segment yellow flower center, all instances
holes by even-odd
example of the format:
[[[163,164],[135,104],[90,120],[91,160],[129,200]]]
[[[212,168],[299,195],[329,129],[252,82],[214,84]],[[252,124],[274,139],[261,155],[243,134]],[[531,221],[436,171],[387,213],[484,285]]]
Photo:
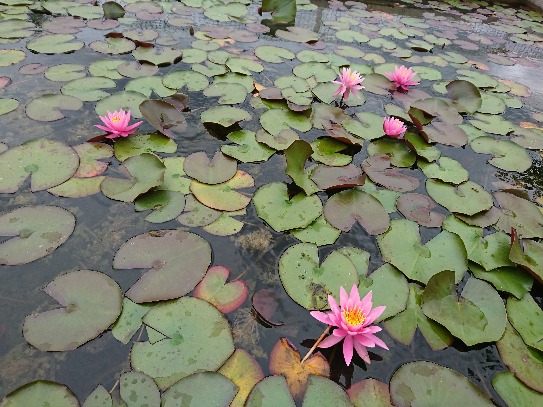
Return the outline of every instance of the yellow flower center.
[[[354,326],[359,325],[363,323],[365,319],[365,315],[363,314],[361,309],[357,307],[356,307],[352,309],[343,309],[342,314],[345,319],[345,320],[349,325]]]
[[[120,121],[121,119],[122,118],[118,115],[114,115],[111,120],[112,122],[116,123]]]

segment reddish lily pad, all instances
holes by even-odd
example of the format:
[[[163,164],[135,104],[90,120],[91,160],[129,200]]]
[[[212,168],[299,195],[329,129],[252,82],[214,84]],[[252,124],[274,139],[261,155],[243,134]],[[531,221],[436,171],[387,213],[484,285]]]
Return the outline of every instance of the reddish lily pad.
[[[33,346],[43,351],[60,351],[73,350],[99,335],[115,321],[121,312],[122,302],[122,293],[119,286],[107,275],[91,270],[80,270],[59,276],[44,288],[44,291],[64,307],[27,316],[24,321],[23,332],[25,339]]]
[[[252,307],[263,321],[264,322],[272,326],[280,326],[285,324],[282,322],[273,322],[274,316],[279,304],[276,293],[274,289],[261,289],[253,294],[251,298]]]
[[[245,300],[248,293],[248,289],[244,281],[238,280],[228,283],[226,282],[230,274],[230,270],[223,266],[213,266],[207,272],[203,279],[194,289],[194,297],[203,299],[216,306],[221,312],[226,313],[232,312],[240,306]]]
[[[311,173],[311,178],[317,185],[322,190],[338,188],[345,188],[363,185],[365,181],[366,177],[358,167],[350,163],[349,165],[341,167],[333,167],[322,165],[317,166]]]
[[[482,103],[481,94],[478,88],[471,82],[463,80],[450,81],[446,86],[447,94],[455,103],[459,112],[474,113],[480,109]]]
[[[410,191],[416,189],[419,185],[418,179],[414,177],[401,172],[402,171],[390,167],[391,158],[385,154],[378,154],[368,158],[361,164],[364,171],[372,181],[393,191],[402,192]]]
[[[137,303],[158,301],[180,297],[190,292],[203,277],[211,261],[211,249],[208,243],[197,235],[188,232],[163,230],[139,235],[126,242],[117,252],[113,261],[113,267],[117,269],[150,268],[126,293],[127,297]],[[181,256],[186,256],[182,266],[177,260]]]
[[[145,100],[139,105],[139,109],[143,117],[156,129],[170,138],[173,139],[176,134],[180,134],[186,130],[187,126],[186,120],[183,114],[172,104],[162,100]]]
[[[432,199],[425,195],[412,193],[410,194],[402,194],[398,199],[396,203],[399,212],[400,212],[408,219],[417,222],[419,225],[429,227],[441,227],[442,223],[445,218],[445,214],[430,210],[437,206],[435,202]]]
[[[232,212],[245,208],[250,203],[250,198],[243,194],[237,191],[237,189],[249,188],[254,186],[254,179],[246,172],[238,170],[234,177],[225,182],[212,185],[202,183],[194,179],[190,185],[190,189],[194,196],[202,203],[210,208],[218,210]],[[187,157],[184,167],[186,168]]]
[[[232,407],[245,407],[245,402],[251,390],[258,382],[264,378],[263,372],[258,362],[246,351],[238,348],[217,372],[225,376],[238,386],[238,392],[230,405]]]
[[[36,139],[25,142],[19,146],[8,149],[0,154],[0,171],[3,175],[0,179],[0,193],[12,193],[17,192],[27,178],[31,176],[31,184],[30,188],[33,192],[45,190],[63,183],[74,175],[79,164],[79,158],[75,150],[61,142],[47,139]]]
[[[69,110],[73,111],[78,110],[83,106],[83,102],[79,99],[72,96],[56,94],[46,94],[30,101],[26,106],[26,114],[33,120],[49,122],[62,119],[66,116],[62,112],[62,110]]]
[[[432,124],[423,127],[422,131],[427,137],[429,142],[433,142],[456,147],[464,146],[468,142],[468,138],[464,130],[456,125],[443,122],[433,121]]]

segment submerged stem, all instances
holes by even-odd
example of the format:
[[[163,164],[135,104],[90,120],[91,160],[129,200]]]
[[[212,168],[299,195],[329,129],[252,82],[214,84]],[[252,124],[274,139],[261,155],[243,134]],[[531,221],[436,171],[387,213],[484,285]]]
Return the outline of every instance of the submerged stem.
[[[308,352],[301,361],[300,363],[303,364],[311,355],[316,348],[328,333],[331,327],[331,325],[328,325],[327,327]]]

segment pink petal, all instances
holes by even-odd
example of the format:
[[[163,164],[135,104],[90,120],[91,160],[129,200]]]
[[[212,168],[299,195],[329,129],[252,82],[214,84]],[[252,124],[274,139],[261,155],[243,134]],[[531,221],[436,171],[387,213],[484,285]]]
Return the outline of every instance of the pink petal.
[[[356,305],[356,303],[360,302],[360,298],[358,288],[356,284],[353,284],[353,285],[350,292],[350,299],[354,301]]]
[[[95,125],[95,127],[99,128],[99,129],[107,132],[111,132],[111,129],[109,127],[105,127],[100,125]]]
[[[350,336],[346,336],[343,345],[343,352],[345,361],[347,365],[350,365],[353,355],[353,338]]]
[[[126,130],[131,130],[137,127],[143,123],[143,121],[139,121],[141,122],[137,122],[129,126],[125,127]]]
[[[364,297],[361,301],[360,307],[364,315],[367,315],[370,311],[372,307],[372,291],[370,290]]]
[[[310,315],[319,321],[328,325],[334,325],[327,314],[323,312],[319,311],[313,311],[309,313],[311,314]]]
[[[386,308],[386,306],[379,306],[374,308],[368,313],[364,322],[368,325],[372,323],[383,313]]]
[[[374,341],[362,334],[360,334],[354,337],[355,343],[357,342],[366,347],[374,347],[375,345]]]
[[[348,330],[340,329],[342,328],[338,328],[333,331],[333,335],[340,337],[342,337],[342,338],[348,335]]]
[[[367,338],[371,340],[378,346],[387,350],[389,350],[389,349],[385,343],[379,338],[376,336],[372,334],[367,334]]]
[[[332,335],[330,335],[325,339],[317,346],[320,348],[328,348],[340,342],[343,338],[344,337],[339,337]]]
[[[371,359],[370,361],[369,355],[367,350],[362,344],[355,342],[354,345],[354,347],[359,356],[368,364],[371,364]]]
[[[346,308],[346,305],[349,298],[345,289],[341,286],[340,289],[340,306],[342,310]]]
[[[336,316],[340,315],[341,313],[336,301],[334,297],[330,295],[328,295],[328,300],[330,307],[332,313]]]

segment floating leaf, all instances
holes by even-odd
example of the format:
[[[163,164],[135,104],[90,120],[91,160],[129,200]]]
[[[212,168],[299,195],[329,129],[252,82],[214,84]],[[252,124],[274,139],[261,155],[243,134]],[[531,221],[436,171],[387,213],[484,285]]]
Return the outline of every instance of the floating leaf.
[[[78,98],[71,96],[55,94],[46,94],[30,101],[26,106],[26,113],[31,119],[39,121],[44,121],[46,122],[60,120],[66,116],[60,110],[71,110],[73,111],[78,110],[83,106],[83,102]]]
[[[145,220],[154,223],[163,223],[174,219],[181,214],[185,206],[185,199],[184,195],[176,191],[158,190],[153,190],[138,196],[134,201],[136,211],[141,211],[152,210],[152,213],[146,216]]]
[[[83,143],[73,147],[80,157],[80,162],[78,170],[73,176],[77,178],[87,178],[102,174],[107,169],[108,165],[107,163],[100,161],[97,159],[108,158],[113,155],[113,150],[109,145],[101,143]]]
[[[183,169],[184,157],[167,157],[162,160],[166,168],[164,175],[164,182],[156,189],[163,190],[176,191],[186,195],[190,194],[190,190],[189,188],[191,180],[184,175],[186,175]]]
[[[220,211],[209,208],[198,201],[193,195],[189,195],[186,200],[185,211],[176,219],[183,225],[192,227],[209,225],[218,220],[222,213]]]
[[[467,262],[464,245],[458,236],[444,230],[424,245],[421,242],[417,223],[407,220],[397,219],[390,222],[391,226],[387,232],[376,238],[384,260],[395,266],[409,278],[426,284],[432,276],[444,270],[454,270],[456,276],[455,281],[460,281],[467,268]]]
[[[64,82],[82,78],[86,76],[85,66],[77,64],[61,64],[50,67],[45,70],[44,74],[46,78],[52,81],[57,81]]]
[[[396,203],[399,212],[400,212],[408,219],[417,222],[419,225],[429,227],[441,227],[445,214],[430,210],[437,206],[435,202],[426,195],[412,193],[410,194],[402,194],[398,199]]]
[[[164,85],[165,86],[172,89],[180,89],[186,86],[188,90],[193,91],[201,91],[208,87],[209,82],[206,76],[199,72],[187,71],[174,70],[165,75],[162,80]]]
[[[275,46],[263,45],[265,46],[260,46],[254,49],[254,54],[260,59],[266,62],[273,63],[283,63],[285,59],[291,60],[295,58],[295,54],[289,50],[285,48]],[[295,3],[294,1],[290,1],[290,3]]]
[[[121,398],[126,402],[128,407],[158,406],[160,403],[160,394],[157,386],[151,377],[143,373],[135,371],[122,373],[119,379],[119,386]]]
[[[523,297],[526,292],[531,290],[533,283],[533,278],[525,271],[518,267],[502,267],[487,271],[482,267],[474,263],[470,263],[469,267],[474,277],[491,283],[497,290],[510,293],[519,299]]]
[[[212,305],[200,299],[188,297],[184,297],[175,301],[157,305],[147,313],[143,320],[145,324],[163,334],[165,338],[155,343],[145,342],[137,342],[133,345],[130,356],[131,364],[133,368],[152,377],[161,389],[168,388],[179,380],[199,371],[215,371],[227,360],[234,351],[234,346],[231,331],[226,318]],[[208,389],[198,396],[209,393],[217,395]],[[235,388],[230,387],[229,394],[235,393]],[[190,383],[184,382],[181,390]],[[226,390],[224,384],[220,390]],[[177,393],[177,388],[172,395]]]
[[[138,134],[126,138],[122,138],[115,142],[114,148],[114,152],[117,159],[122,162],[129,158],[146,153],[160,152],[167,153],[175,153],[177,149],[177,145],[174,141],[167,137],[159,134]]]
[[[116,20],[123,17],[125,13],[125,11],[123,7],[117,3],[113,1],[107,1],[102,4],[102,5],[104,16],[105,19],[109,19]]]
[[[244,208],[250,203],[250,198],[235,190],[254,187],[254,179],[246,172],[238,170],[234,177],[225,182],[213,185],[206,184],[193,180],[190,185],[190,189],[194,196],[202,203],[210,208],[224,211],[233,212]],[[184,168],[186,168],[187,157]]]
[[[355,407],[363,407],[367,405],[375,407],[395,407],[391,404],[390,397],[389,386],[375,379],[369,378],[353,384],[347,391],[348,394]]]
[[[46,34],[33,39],[27,43],[26,47],[32,52],[44,54],[55,54],[70,53],[78,50],[84,47],[85,43],[77,41],[73,42],[70,42],[77,37],[69,34]]]
[[[146,47],[140,46],[132,51],[132,56],[141,63],[146,62],[150,63],[157,66],[167,66],[177,62],[181,59],[182,51],[172,48],[164,48],[160,49],[151,47]],[[165,82],[165,86],[170,87],[166,83]]]
[[[48,405],[58,407],[79,407],[78,400],[67,387],[61,384],[49,381],[39,380],[27,384],[10,393],[4,398],[0,404],[1,407],[36,406],[40,406]]]
[[[423,127],[422,131],[427,137],[429,142],[433,142],[456,147],[464,146],[468,142],[468,138],[463,129],[454,124],[442,122],[433,121],[432,124]]]
[[[295,397],[301,397],[305,392],[307,388],[310,375],[317,375],[327,377],[330,375],[330,368],[326,359],[319,353],[314,354],[302,364],[300,354],[294,345],[287,338],[281,338],[275,345],[272,350],[270,356],[270,363],[269,370],[272,375],[283,375],[287,382],[291,394]]]
[[[532,164],[532,160],[529,153],[524,148],[509,140],[499,140],[489,137],[479,137],[470,143],[470,145],[475,152],[479,153],[490,154],[494,156],[487,162],[498,168],[508,171],[524,172],[530,168]]]
[[[511,132],[515,130],[515,128],[513,124],[505,120],[502,116],[478,113],[475,113],[473,116],[478,120],[468,120],[471,125],[485,132],[504,136]]]
[[[105,274],[90,270],[79,270],[59,276],[43,289],[46,293],[65,307],[26,316],[23,326],[23,333],[26,341],[35,347],[43,351],[60,351],[73,350],[99,335],[115,321],[121,312],[122,302],[122,293],[117,283]]]
[[[512,236],[512,242],[509,256],[510,260],[516,263],[525,269],[538,281],[543,285],[543,270],[539,264],[543,264],[540,260],[543,255],[543,244],[530,240],[524,240],[523,242],[524,250],[521,246],[518,237],[515,232]]]
[[[377,155],[374,155],[368,158],[361,164],[364,171],[372,181],[389,189],[394,191],[403,192],[414,190],[418,187],[419,183],[418,179],[412,176],[406,174],[397,169],[390,168],[391,158],[385,154],[381,154]]]
[[[14,50],[10,49],[6,50],[2,49],[4,50],[0,50],[0,67],[4,67],[16,64],[20,62],[26,58],[24,51],[18,50]]]
[[[305,164],[313,152],[312,148],[307,142],[300,140],[296,140],[285,151],[285,156],[287,164],[285,172],[298,186],[304,190],[305,194],[309,196],[319,191],[318,186],[311,180],[310,175],[311,175],[310,170],[305,170]]]
[[[480,109],[482,103],[481,94],[478,88],[471,82],[463,80],[456,80],[449,82],[446,86],[447,94],[454,102],[460,112],[474,113]]]
[[[410,167],[416,162],[416,156],[405,143],[400,140],[388,138],[384,138],[382,139],[376,140],[370,143],[367,148],[368,154],[372,156],[379,155],[386,155],[390,157],[390,164],[397,167]]]
[[[200,283],[195,287],[193,296],[207,301],[216,306],[221,312],[226,313],[231,312],[239,307],[245,300],[248,293],[248,289],[246,285],[242,280],[238,280],[228,283],[226,281],[230,274],[230,270],[223,266],[213,266],[208,271]]]
[[[304,396],[302,407],[316,407],[322,405],[333,405],[336,407],[352,407],[353,405],[349,398],[340,385],[324,377],[314,375],[310,375],[308,379],[308,384],[306,392]]]
[[[306,243],[313,243],[318,246],[322,246],[332,244],[337,240],[341,233],[341,231],[330,225],[326,220],[324,216],[320,216],[320,217],[304,229],[291,231],[291,234],[299,240]]]
[[[279,274],[282,283],[287,293],[296,303],[309,310],[322,309],[328,309],[328,296],[338,291],[339,287],[351,287],[358,282],[358,275],[354,266],[350,259],[339,251],[334,251],[319,265],[318,249],[316,245],[305,243],[300,243],[289,248],[283,253],[279,261]]]
[[[62,94],[74,97],[82,101],[97,101],[111,94],[101,89],[106,89],[115,88],[116,86],[115,82],[109,78],[91,77],[84,78],[76,79],[65,84],[61,89]]]
[[[72,178],[62,184],[47,190],[51,194],[62,197],[75,198],[83,197],[93,195],[101,192],[100,186],[105,177],[100,175],[99,177],[85,178]]]
[[[543,312],[538,304],[534,300],[530,294],[526,293],[522,299],[518,300],[514,298],[510,297],[507,300],[507,312],[509,320],[512,325],[520,335],[526,344],[540,351],[543,351]]]
[[[260,122],[263,128],[273,136],[278,136],[283,131],[292,128],[302,132],[307,132],[312,128],[311,122],[305,114],[283,109],[269,109],[260,116]]]
[[[151,268],[125,293],[127,297],[137,303],[158,301],[180,297],[192,291],[197,284],[203,277],[211,261],[211,249],[209,243],[196,234],[177,230],[165,230],[142,234],[132,238],[124,244],[116,253],[113,262],[113,268],[118,269]],[[183,262],[179,264],[179,258],[183,258]]]
[[[318,165],[311,173],[311,179],[316,183],[319,188],[323,190],[337,188],[342,188],[363,185],[366,178],[360,169],[360,168],[351,164],[343,167],[333,167],[322,165]]]
[[[402,365],[394,374],[390,383],[390,389],[393,403],[397,406],[405,406],[414,405],[422,407],[428,407],[438,405],[445,407],[450,407],[462,405],[469,405],[485,407],[490,407],[494,405],[474,383],[464,376],[453,370],[431,362],[423,361],[417,361]]]
[[[241,407],[245,406],[245,402],[251,390],[264,376],[261,368],[257,361],[246,351],[242,349],[236,349],[232,355],[218,371],[218,373],[222,374],[231,380],[239,389],[234,399],[230,405],[232,407]]]
[[[539,405],[543,403],[543,394],[536,392],[517,379],[513,373],[509,371],[505,371],[497,374],[492,379],[492,384],[494,388],[500,396],[507,404],[509,406],[526,406],[526,407]]]
[[[227,135],[228,140],[229,140],[237,145],[229,145],[221,147],[221,151],[225,154],[245,163],[267,161],[275,152],[275,150],[257,141],[255,132],[247,130],[240,130],[238,131],[232,132]]]
[[[452,212],[468,215],[473,215],[491,208],[493,204],[492,196],[479,185],[471,181],[466,182],[456,186],[433,180],[429,178],[426,182],[426,188],[429,195],[438,203]]]
[[[286,380],[283,375],[278,375],[274,376],[268,376],[255,385],[248,397],[245,407],[275,407],[279,406],[284,407],[296,407],[293,400]]]
[[[122,343],[126,345],[140,328],[142,324],[142,319],[151,308],[152,304],[137,304],[127,298],[123,298],[122,312],[112,328],[112,333],[114,337]]]
[[[112,407],[113,402],[110,394],[102,385],[98,385],[95,389],[87,398],[84,403],[82,407]]]
[[[166,97],[174,95],[178,91],[175,89],[168,88],[163,85],[161,77],[151,76],[143,76],[138,78],[132,79],[126,83],[125,87],[125,91],[136,91],[141,93],[150,98],[153,93],[160,97]]]
[[[162,407],[175,407],[179,406],[179,401],[182,401],[186,407],[196,407],[204,405],[218,407],[229,407],[236,394],[238,391],[238,387],[226,377],[221,374],[213,372],[200,372],[188,376],[180,380],[166,390],[162,396]]]
[[[228,106],[220,106],[216,107],[212,107],[201,114],[201,119],[202,123],[215,123],[220,125],[224,127],[229,127],[241,121],[251,120],[252,117],[250,113],[242,109]]]
[[[279,24],[287,24],[291,23],[295,21],[296,11],[296,0],[263,0],[262,5],[262,12],[272,12],[273,22]]]
[[[132,91],[121,91],[113,94],[102,99],[96,103],[95,111],[100,116],[107,116],[107,112],[113,112],[120,109],[129,110],[131,113],[132,118],[137,119],[142,117],[139,107],[141,103],[147,100],[146,96],[138,92]]]
[[[459,162],[453,159],[446,157],[441,157],[434,163],[429,163],[422,160],[417,161],[417,164],[424,174],[429,178],[437,179],[447,183],[460,184],[468,180],[469,174],[467,170],[465,170]]]
[[[405,136],[405,141],[407,146],[412,150],[419,156],[430,162],[436,161],[441,156],[441,151],[434,146],[425,141],[420,135],[413,133],[407,132]]]
[[[246,88],[242,85],[238,84],[222,83],[213,83],[204,90],[203,94],[208,97],[213,97],[220,96],[218,103],[221,104],[236,104],[243,103],[247,96],[247,92]]]
[[[290,26],[286,28],[286,30],[276,30],[276,36],[280,38],[291,41],[301,43],[313,43],[319,40],[320,36],[319,34],[307,29],[300,27]]]
[[[504,192],[495,192],[494,195],[501,209],[500,217],[496,225],[497,228],[507,233],[511,233],[511,228],[515,229],[519,237],[526,238],[543,237],[543,215],[537,206],[531,202],[515,195]]]
[[[187,127],[186,119],[182,113],[172,104],[162,100],[144,100],[139,106],[142,116],[156,129],[170,138],[173,139],[176,135],[185,131]],[[165,151],[168,152],[176,152],[175,151]],[[170,144],[174,144],[172,141]]]

